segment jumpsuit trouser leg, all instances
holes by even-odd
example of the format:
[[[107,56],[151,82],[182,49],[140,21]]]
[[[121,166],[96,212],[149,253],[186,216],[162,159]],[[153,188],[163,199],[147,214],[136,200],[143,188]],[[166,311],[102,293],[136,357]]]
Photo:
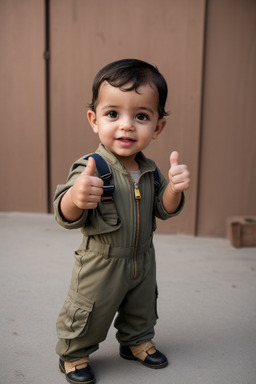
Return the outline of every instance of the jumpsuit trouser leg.
[[[76,262],[73,271],[69,292],[57,321],[57,331],[59,339],[56,347],[56,351],[64,361],[73,361],[88,356],[98,349],[99,343],[105,340],[110,326],[117,312],[115,323],[117,330],[117,339],[121,345],[135,345],[154,338],[154,326],[157,320],[156,305],[156,278],[154,248],[150,247],[144,254],[138,254],[138,275],[134,279],[134,262],[132,257],[122,257],[122,252],[120,252],[121,257],[116,257],[103,252],[99,253],[91,249],[75,254]]]

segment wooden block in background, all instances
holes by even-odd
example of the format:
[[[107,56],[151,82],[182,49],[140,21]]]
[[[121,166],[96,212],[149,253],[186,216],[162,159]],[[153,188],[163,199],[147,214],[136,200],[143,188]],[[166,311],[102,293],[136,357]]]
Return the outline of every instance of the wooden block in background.
[[[256,216],[235,216],[227,218],[227,237],[231,243],[235,247],[243,247],[256,246]]]

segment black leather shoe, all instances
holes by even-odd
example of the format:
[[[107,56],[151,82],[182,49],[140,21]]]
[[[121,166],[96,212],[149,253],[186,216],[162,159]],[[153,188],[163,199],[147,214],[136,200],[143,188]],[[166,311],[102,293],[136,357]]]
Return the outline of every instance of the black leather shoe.
[[[67,374],[66,374],[65,370],[64,361],[61,359],[59,359],[59,365],[60,371],[66,375],[66,378],[69,383],[74,384],[91,384],[95,383],[95,379],[94,374],[90,366],[89,365],[85,368],[80,369],[76,369],[76,371],[73,371]]]
[[[133,354],[129,346],[124,346],[120,345],[120,356],[125,359],[130,360],[137,360],[139,361],[146,366],[150,368],[156,369],[160,369],[165,367],[168,365],[168,361],[165,355],[159,351],[157,349],[156,352],[152,354],[148,354],[144,361],[141,360],[136,358]]]

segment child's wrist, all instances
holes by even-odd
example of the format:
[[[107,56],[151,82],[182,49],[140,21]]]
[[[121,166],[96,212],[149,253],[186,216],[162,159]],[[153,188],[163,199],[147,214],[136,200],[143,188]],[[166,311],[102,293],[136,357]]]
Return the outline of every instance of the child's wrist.
[[[179,191],[175,190],[175,189],[172,183],[170,181],[168,184],[169,189],[173,196],[177,196],[181,194],[181,191]]]
[[[75,207],[78,208],[74,201],[72,197],[72,193],[73,187],[70,187],[66,194],[67,194],[67,196],[71,205],[75,208]]]
[[[71,192],[72,187],[71,186],[64,194],[60,202],[60,209],[62,213],[63,216],[69,221],[74,221],[82,214],[83,210],[76,205],[72,198],[72,190]]]

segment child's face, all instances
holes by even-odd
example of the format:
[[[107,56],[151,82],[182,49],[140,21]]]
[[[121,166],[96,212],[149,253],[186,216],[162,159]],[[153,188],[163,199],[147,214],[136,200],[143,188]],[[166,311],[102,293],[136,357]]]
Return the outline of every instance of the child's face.
[[[128,170],[137,169],[137,164],[135,161],[136,154],[147,147],[153,138],[155,140],[164,127],[166,122],[164,118],[159,119],[158,106],[158,93],[155,87],[148,84],[138,87],[138,94],[135,90],[129,91],[121,91],[119,88],[111,86],[108,82],[104,82],[99,89],[98,104],[97,102],[96,113],[90,110],[88,112],[88,119],[95,133],[99,135],[100,140],[104,146],[117,156]]]

